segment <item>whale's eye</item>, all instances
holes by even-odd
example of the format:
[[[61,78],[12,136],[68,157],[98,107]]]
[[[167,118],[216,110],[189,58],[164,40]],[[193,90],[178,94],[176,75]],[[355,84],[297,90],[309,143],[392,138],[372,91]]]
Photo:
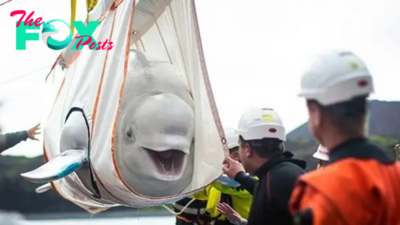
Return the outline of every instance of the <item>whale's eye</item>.
[[[127,127],[125,134],[127,139],[132,142],[133,142],[135,141],[133,128],[131,127]]]

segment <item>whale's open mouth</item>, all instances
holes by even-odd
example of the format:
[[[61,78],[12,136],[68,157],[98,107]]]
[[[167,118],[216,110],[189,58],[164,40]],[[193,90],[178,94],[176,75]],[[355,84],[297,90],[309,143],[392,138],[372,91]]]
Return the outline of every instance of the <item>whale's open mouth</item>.
[[[151,149],[145,148],[143,148],[149,155],[154,165],[160,174],[171,178],[175,177],[177,178],[181,176],[182,175],[186,160],[186,154],[183,152],[179,150],[175,150],[157,151]]]

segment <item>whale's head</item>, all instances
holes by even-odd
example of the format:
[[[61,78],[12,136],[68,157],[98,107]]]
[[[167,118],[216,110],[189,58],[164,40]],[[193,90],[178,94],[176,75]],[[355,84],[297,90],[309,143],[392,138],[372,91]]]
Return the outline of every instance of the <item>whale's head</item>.
[[[143,168],[146,169],[142,173],[152,179],[168,182],[180,181],[187,166],[189,157],[194,139],[194,112],[184,101],[172,94],[168,93],[160,93],[152,95],[145,96],[137,102],[137,108],[132,110],[132,116],[129,118],[124,117],[125,125],[124,124],[125,143],[128,150],[131,145],[138,156],[142,157],[145,163]],[[134,153],[127,152],[127,154],[136,154]]]
[[[193,165],[195,124],[194,103],[188,86],[174,67],[168,62],[163,62],[151,59],[138,51],[131,51],[128,75],[125,85],[117,123],[115,153],[117,165],[123,179],[138,194],[154,197],[168,196],[178,194],[190,184],[193,173]]]

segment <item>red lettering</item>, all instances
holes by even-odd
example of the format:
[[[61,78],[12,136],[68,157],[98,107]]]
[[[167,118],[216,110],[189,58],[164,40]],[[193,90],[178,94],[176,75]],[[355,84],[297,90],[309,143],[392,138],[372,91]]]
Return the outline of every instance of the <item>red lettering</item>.
[[[103,50],[107,50],[107,47],[109,43],[107,38],[103,43],[102,47],[100,48]]]
[[[92,42],[89,47],[90,51],[91,50],[95,49],[96,45],[96,43],[94,42]]]
[[[11,17],[13,17],[17,15],[22,15],[20,19],[18,21],[16,27],[19,27],[20,24],[26,14],[26,11],[24,10],[14,10],[16,11],[12,11],[10,14]]]
[[[110,41],[109,44],[108,50],[111,50],[114,46],[112,41]]]
[[[79,49],[80,47],[81,46],[90,45],[88,46],[90,50],[111,50],[114,46],[112,41],[108,41],[108,39],[105,40],[107,41],[102,42],[98,42],[98,46],[96,48],[96,43],[94,42],[92,42],[92,38],[88,35],[81,35],[83,36],[78,36],[74,38],[79,39],[78,44],[77,42],[76,48]],[[83,43],[83,38],[87,37],[86,38],[88,39],[84,42]]]
[[[79,41],[76,47],[78,50],[80,46],[84,46],[87,45],[92,42],[92,38],[88,35],[81,35],[83,36],[78,36],[74,38],[79,39]],[[85,37],[89,38],[83,43],[82,42],[84,37]]]
[[[34,25],[38,27],[42,25],[42,21],[41,23],[42,19],[43,18],[39,17],[35,20]]]
[[[41,20],[42,22],[42,18],[40,17],[38,17],[34,22],[33,19],[30,17],[32,17],[35,11],[32,11],[27,17],[24,23],[25,26],[29,24],[29,26],[35,25],[36,26],[40,26],[42,25]],[[10,16],[13,17],[17,15],[22,15],[20,19],[18,21],[16,25],[16,27],[19,27],[24,18],[26,14],[26,11],[24,10],[15,10],[10,13]]]
[[[96,50],[101,50],[101,42],[98,42],[98,46],[97,46]]]
[[[33,10],[27,17],[25,21],[24,22],[24,23],[26,27],[29,23],[29,26],[32,26],[34,23],[33,19],[31,17],[33,16],[34,12]]]

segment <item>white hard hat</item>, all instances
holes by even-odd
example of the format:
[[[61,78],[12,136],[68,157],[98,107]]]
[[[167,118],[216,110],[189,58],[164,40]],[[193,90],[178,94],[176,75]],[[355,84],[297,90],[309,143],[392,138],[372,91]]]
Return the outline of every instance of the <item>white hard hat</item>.
[[[322,105],[330,105],[343,102],[348,101],[355,97],[366,95],[374,92],[372,77],[364,62],[357,56],[351,52],[347,51],[331,51],[326,53],[318,55],[302,76],[301,81],[301,90],[298,96],[315,100]]]
[[[238,135],[236,133],[235,129],[229,128],[225,128],[227,129],[224,129],[225,134],[228,148],[231,149],[239,146],[238,143]]]
[[[324,147],[321,145],[319,145],[317,150],[313,155],[314,158],[325,161],[329,161],[329,159],[328,150]]]
[[[285,142],[286,138],[286,132],[280,117],[273,109],[269,108],[258,107],[254,107],[248,109],[241,117],[238,125],[237,134],[243,137],[244,140],[260,140],[264,138],[276,138]]]

